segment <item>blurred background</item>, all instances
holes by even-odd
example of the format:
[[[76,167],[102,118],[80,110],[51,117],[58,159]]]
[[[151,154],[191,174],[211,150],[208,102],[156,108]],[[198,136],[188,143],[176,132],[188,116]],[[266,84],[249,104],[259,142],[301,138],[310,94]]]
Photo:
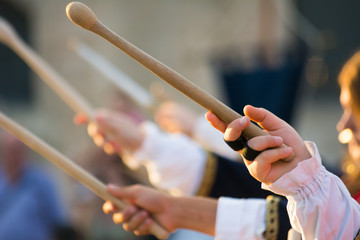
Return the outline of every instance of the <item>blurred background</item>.
[[[342,113],[338,98],[337,76],[343,64],[359,47],[360,31],[356,23],[360,22],[359,3],[355,1],[346,2],[318,0],[311,1],[277,0],[187,0],[175,1],[153,0],[149,1],[133,0],[83,0],[85,4],[92,8],[101,21],[119,35],[175,70],[200,87],[240,112],[243,106],[248,103],[268,108],[292,124],[306,140],[315,141],[326,162],[332,166],[337,167],[343,149],[337,139],[336,124]],[[22,39],[91,103],[95,108],[108,107],[113,99],[114,87],[104,76],[78,56],[69,46],[69,41],[75,39],[90,46],[148,90],[152,84],[160,81],[157,77],[106,41],[94,34],[75,25],[66,17],[65,8],[69,1],[21,0],[0,0],[0,16],[10,22]],[[87,135],[86,128],[73,125],[74,112],[6,45],[0,43],[0,110],[70,158],[79,160],[95,146]],[[79,202],[74,191],[80,191],[74,182],[40,156],[33,153],[38,165],[43,165],[54,178],[74,226],[89,239],[119,239],[121,227],[113,225],[109,216],[102,216],[99,202],[95,211],[92,206],[79,213],[76,206]],[[205,111],[168,85],[162,85],[171,98],[186,104],[200,113]],[[90,214],[96,214],[98,221],[95,225]],[[86,202],[86,197],[92,193],[81,194]],[[125,235],[124,239],[130,239],[131,235]]]

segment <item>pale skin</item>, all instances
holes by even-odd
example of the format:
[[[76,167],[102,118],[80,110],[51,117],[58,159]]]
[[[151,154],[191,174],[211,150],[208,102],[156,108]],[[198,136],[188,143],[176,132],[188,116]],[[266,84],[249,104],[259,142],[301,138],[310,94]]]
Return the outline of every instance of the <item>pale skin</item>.
[[[253,138],[248,141],[248,146],[258,151],[262,151],[254,161],[247,161],[245,158],[245,163],[251,175],[258,180],[266,184],[270,184],[277,180],[281,176],[295,168],[299,162],[311,157],[310,153],[308,152],[303,140],[297,132],[287,123],[265,109],[261,108],[256,108],[247,104],[244,109],[244,117],[235,120],[228,125],[227,125],[213,114],[214,113],[208,112],[205,116],[212,126],[224,133],[224,139],[230,141],[236,140],[241,134],[243,129],[249,126],[251,120],[259,124],[271,136],[258,136]],[[278,161],[293,155],[294,157],[291,162]],[[287,147],[279,147],[284,143]]]
[[[139,128],[137,124],[127,115],[118,111],[114,111],[106,109],[100,109],[94,113],[95,117],[93,122],[88,125],[89,134],[92,138],[97,146],[104,148],[105,152],[110,153],[115,153],[121,154],[125,151],[129,152],[133,152],[140,147],[142,143],[144,138],[144,134]],[[85,115],[80,113],[74,117],[74,122],[79,125],[82,124],[87,124],[88,120]],[[105,148],[111,146],[113,149],[113,151],[107,152],[109,151]]]
[[[104,203],[104,211],[107,213],[114,213],[113,217],[115,223],[123,223],[125,230],[132,231],[138,235],[144,235],[149,234],[148,230],[152,220],[147,216],[150,214],[163,226],[171,232],[179,228],[185,228],[202,232],[207,234],[214,235],[217,201],[201,198],[191,197],[187,198],[179,197],[174,197],[142,186],[116,187],[111,185],[107,188],[111,194],[131,203],[128,208],[118,212],[111,203]],[[236,140],[241,134],[242,130],[246,128],[250,123],[250,119],[258,123],[271,136],[263,136],[255,137],[248,141],[248,145],[252,148],[259,151],[264,151],[253,161],[244,160],[252,176],[266,184],[270,184],[286,173],[292,170],[299,162],[311,157],[310,153],[308,152],[302,139],[292,127],[265,109],[257,108],[250,106],[245,106],[244,111],[245,117],[235,120],[227,125],[210,112],[206,114],[206,118],[215,128],[224,133],[224,139],[229,140]],[[281,159],[294,155],[292,162],[283,162]],[[276,148],[284,143],[289,147]],[[142,208],[144,210],[138,210],[135,206]]]
[[[353,100],[348,88],[342,86],[341,88],[340,99],[340,104],[341,104],[344,111],[342,116],[337,125],[337,129],[339,132],[345,129],[350,129],[352,132],[352,137],[349,143],[348,144],[348,152],[351,156],[354,159],[359,160],[360,158],[360,116],[358,116],[351,105]]]
[[[119,212],[110,202],[106,202],[103,206],[104,213],[113,213],[113,221],[118,224],[122,223],[125,230],[132,231],[137,235],[149,235],[149,228],[153,221],[149,216],[151,214],[154,219],[170,232],[172,232],[179,228],[183,228],[202,232],[210,235],[214,235],[215,223],[216,218],[217,200],[204,198],[188,197],[174,197],[170,195],[151,188],[139,185],[135,185],[127,187],[120,187],[112,185],[108,185],[108,191],[116,197],[120,198],[129,203],[128,207]],[[145,210],[139,210],[140,207]]]

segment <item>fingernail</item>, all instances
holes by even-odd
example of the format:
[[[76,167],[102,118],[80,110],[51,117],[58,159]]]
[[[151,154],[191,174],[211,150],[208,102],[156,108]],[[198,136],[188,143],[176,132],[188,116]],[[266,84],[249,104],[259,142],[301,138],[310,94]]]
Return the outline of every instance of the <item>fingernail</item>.
[[[275,136],[274,138],[276,143],[279,144],[280,144],[284,141],[283,140],[280,136]]]
[[[285,147],[284,150],[286,153],[291,153],[292,152],[292,148],[290,147]]]
[[[116,190],[117,186],[116,188],[116,185],[110,183],[110,184],[107,185],[108,190]]]
[[[241,116],[240,120],[239,120],[242,125],[246,124],[247,122],[248,121],[246,116],[242,117]]]

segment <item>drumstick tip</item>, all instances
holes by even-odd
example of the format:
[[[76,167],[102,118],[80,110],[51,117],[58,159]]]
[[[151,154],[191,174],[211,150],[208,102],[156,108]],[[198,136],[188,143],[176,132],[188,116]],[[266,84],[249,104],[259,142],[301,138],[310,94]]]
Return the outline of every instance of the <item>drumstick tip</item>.
[[[93,11],[87,6],[84,4],[80,2],[70,2],[66,7],[66,12],[67,16],[72,22],[85,29],[90,30],[93,25],[97,22],[97,18]]]
[[[12,41],[14,41],[14,39],[17,39],[17,34],[16,32],[10,23],[4,18],[0,16],[0,42],[7,45],[11,44]]]

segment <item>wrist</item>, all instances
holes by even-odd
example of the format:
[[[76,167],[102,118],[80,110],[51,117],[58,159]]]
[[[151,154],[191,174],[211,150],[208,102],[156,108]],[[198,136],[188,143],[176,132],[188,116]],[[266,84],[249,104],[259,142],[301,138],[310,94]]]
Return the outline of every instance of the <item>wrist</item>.
[[[181,197],[176,197],[169,195],[168,195],[166,200],[168,204],[168,211],[170,218],[173,222],[173,226],[174,230],[181,228],[183,225],[184,227],[184,218],[182,217],[181,208]]]
[[[169,211],[173,220],[175,229],[179,229],[179,228],[192,230],[204,233],[210,235],[214,235],[216,218],[217,201],[213,199],[188,197],[173,197],[170,201],[171,206]]]
[[[132,144],[130,148],[132,149],[130,149],[132,153],[136,152],[139,148],[140,149],[144,141],[145,137],[145,132],[140,129],[140,130],[137,131],[137,134],[134,135],[134,142],[133,140]]]

